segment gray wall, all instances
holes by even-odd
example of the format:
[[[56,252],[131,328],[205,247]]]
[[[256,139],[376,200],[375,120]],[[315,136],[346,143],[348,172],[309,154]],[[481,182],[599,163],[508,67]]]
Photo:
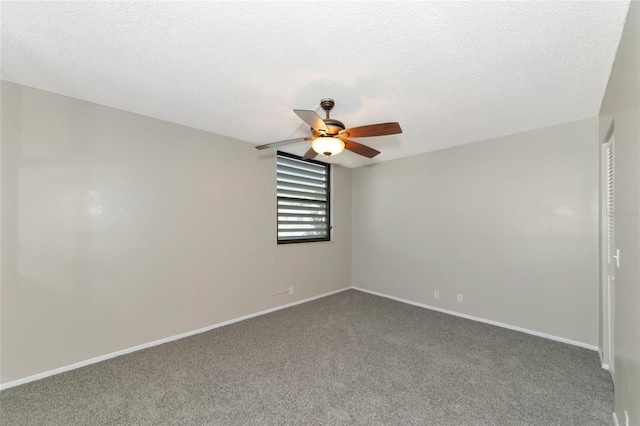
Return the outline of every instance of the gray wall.
[[[17,85],[2,82],[1,335],[1,383],[171,336],[351,285],[351,218],[350,169],[334,167],[334,242],[276,247],[275,186],[275,153],[259,152],[249,143]],[[294,285],[294,295],[272,295]]]
[[[629,416],[631,425],[640,425],[640,218],[637,213],[640,209],[640,2],[632,1],[629,13],[600,113],[600,140],[603,141],[613,121],[615,142],[615,199],[616,223],[615,242],[621,253],[620,268],[616,270],[615,291],[615,328],[614,332],[615,376],[615,409],[620,425],[625,423],[625,409]]]
[[[595,346],[598,342],[599,297],[598,292],[598,119],[593,118],[355,169],[352,174],[353,218],[353,285],[394,296]],[[456,303],[456,293],[463,293],[464,303]],[[434,289],[440,291],[440,300],[433,297]]]

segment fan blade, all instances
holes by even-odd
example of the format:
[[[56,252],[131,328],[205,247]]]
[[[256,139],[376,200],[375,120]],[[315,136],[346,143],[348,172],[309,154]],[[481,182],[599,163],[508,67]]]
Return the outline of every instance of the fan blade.
[[[402,133],[399,123],[395,122],[390,122],[386,123],[382,123],[352,128],[343,130],[338,133],[342,136],[354,138],[379,136],[395,134]]]
[[[328,129],[325,123],[321,118],[315,111],[307,110],[296,110],[292,110],[304,121],[308,124],[314,129],[318,131],[323,130],[328,133]]]
[[[374,149],[351,140],[343,138],[340,139],[345,143],[345,149],[346,149],[360,155],[370,158],[372,158],[381,153]]]
[[[287,140],[280,141],[266,144],[256,146],[256,149],[261,150],[280,146],[312,139],[311,137],[305,137],[303,138],[299,138]]]
[[[306,160],[315,158],[318,154],[313,148],[310,148],[304,155],[302,158],[302,159]]]

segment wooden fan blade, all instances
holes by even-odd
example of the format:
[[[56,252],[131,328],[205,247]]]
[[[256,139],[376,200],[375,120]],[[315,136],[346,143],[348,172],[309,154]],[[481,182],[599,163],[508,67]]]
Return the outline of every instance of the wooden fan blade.
[[[294,109],[293,111],[304,121],[308,124],[314,129],[319,131],[320,130],[329,131],[325,123],[319,115],[315,111],[309,110],[298,110]]]
[[[345,144],[345,149],[346,149],[360,155],[370,158],[372,158],[381,153],[373,148],[367,146],[345,138],[340,138]]]
[[[403,133],[398,122],[389,122],[387,123],[382,123],[346,129],[339,132],[339,135],[352,138],[367,137],[379,136]]]
[[[306,160],[315,158],[318,154],[313,148],[310,148],[304,155],[302,158],[302,159]]]
[[[313,139],[312,137],[305,137],[303,138],[299,138],[287,140],[280,141],[266,144],[256,146],[256,149],[260,150],[277,147],[280,146],[289,144]]]

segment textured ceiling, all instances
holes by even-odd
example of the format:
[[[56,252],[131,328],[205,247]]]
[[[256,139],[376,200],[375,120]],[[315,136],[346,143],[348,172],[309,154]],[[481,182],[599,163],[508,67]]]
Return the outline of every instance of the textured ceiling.
[[[308,129],[291,109],[315,109],[323,97],[333,97],[337,103],[332,115],[350,127],[386,121],[400,121],[404,134],[357,140],[383,152],[372,160],[345,151],[330,162],[353,167],[585,118],[597,116],[630,2],[338,2],[317,2],[180,2],[2,2],[2,79],[256,143],[265,143],[308,134]],[[301,154],[309,148],[306,142],[284,150]]]

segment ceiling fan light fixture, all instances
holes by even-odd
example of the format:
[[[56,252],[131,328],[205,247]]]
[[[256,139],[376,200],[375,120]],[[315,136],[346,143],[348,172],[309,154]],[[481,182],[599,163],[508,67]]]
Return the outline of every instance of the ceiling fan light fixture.
[[[333,137],[317,137],[312,142],[312,146],[313,150],[319,154],[327,156],[333,156],[338,154],[342,152],[345,147],[345,143],[341,139]]]

